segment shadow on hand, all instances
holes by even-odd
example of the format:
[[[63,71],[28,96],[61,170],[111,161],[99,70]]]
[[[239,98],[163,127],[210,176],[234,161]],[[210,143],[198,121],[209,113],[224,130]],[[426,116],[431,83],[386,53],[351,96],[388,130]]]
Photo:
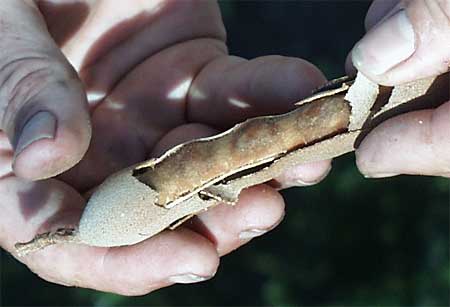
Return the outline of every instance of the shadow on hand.
[[[38,1],[38,8],[45,17],[48,29],[51,35],[56,42],[58,46],[64,45],[77,31],[82,25],[86,19],[89,13],[89,6],[85,3],[80,2],[70,3],[56,3],[46,0]]]
[[[38,214],[48,202],[50,198],[51,193],[51,189],[45,188],[39,182],[35,184],[31,184],[29,189],[23,190],[18,192],[18,196],[20,207],[20,211],[26,222]]]
[[[61,227],[71,227],[77,225],[84,207],[85,203],[84,199],[74,191],[60,182],[50,179],[50,180],[28,183],[26,188],[17,192],[19,203],[20,212],[26,222],[35,217],[41,223],[38,227],[38,232],[44,232]]]

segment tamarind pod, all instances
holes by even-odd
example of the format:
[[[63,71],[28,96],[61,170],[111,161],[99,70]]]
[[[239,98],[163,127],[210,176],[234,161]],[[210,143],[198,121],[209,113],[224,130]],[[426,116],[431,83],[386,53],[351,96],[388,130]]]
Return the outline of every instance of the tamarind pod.
[[[233,204],[237,201],[239,194],[244,188],[267,181],[279,175],[286,169],[294,165],[332,158],[353,151],[365,135],[378,124],[395,115],[419,109],[435,107],[449,100],[449,72],[440,76],[416,81],[394,87],[378,86],[359,73],[354,81],[348,78],[338,79],[309,97],[297,103],[301,107],[286,114],[254,118],[216,136],[192,141],[175,147],[157,159],[143,162],[112,175],[100,185],[90,198],[80,221],[78,230],[63,231],[40,235],[30,242],[16,244],[18,254],[37,250],[51,244],[69,242],[100,246],[117,246],[134,244],[146,239],[173,225],[222,202]]]

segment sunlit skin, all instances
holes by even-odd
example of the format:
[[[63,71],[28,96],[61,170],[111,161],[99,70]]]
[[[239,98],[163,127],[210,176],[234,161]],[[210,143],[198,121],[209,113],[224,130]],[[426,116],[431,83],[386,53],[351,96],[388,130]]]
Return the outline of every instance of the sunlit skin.
[[[27,241],[40,232],[77,223],[86,201],[86,194],[114,172],[134,163],[158,156],[170,147],[190,139],[214,134],[249,117],[289,111],[294,103],[325,82],[324,76],[312,65],[301,59],[271,56],[248,60],[228,55],[225,41],[226,35],[217,3],[210,1],[114,1],[34,1],[2,0],[0,11],[0,45],[2,49],[0,60],[0,110],[2,130],[0,137],[0,206],[0,242],[3,248],[14,254],[13,244],[18,241]],[[277,190],[267,184],[244,190],[237,207],[222,205],[202,214],[193,222],[174,231],[166,231],[137,245],[115,248],[101,248],[71,245],[53,246],[19,260],[43,278],[60,284],[90,288],[128,295],[139,295],[179,282],[196,282],[213,277],[218,268],[219,258],[276,226],[284,217],[284,202]],[[368,136],[357,153],[358,167],[367,176],[381,176],[402,173],[449,175],[449,102],[438,109],[411,113],[388,121]],[[280,187],[311,185],[323,179],[330,169],[330,160],[294,167],[278,179]],[[41,139],[20,149],[19,131],[31,115],[42,110],[50,111],[50,124],[36,129],[48,136],[56,126],[55,137]],[[396,68],[417,74],[417,78],[442,71],[442,54],[436,53],[433,66],[425,73],[418,60]],[[369,29],[395,6],[397,1],[375,1],[366,19]],[[397,84],[405,80],[392,69],[380,76],[372,76],[362,63],[357,67],[376,82]],[[439,37],[433,50],[441,50],[450,43],[443,29],[432,33]],[[413,4],[407,9],[411,12],[424,12],[419,1],[404,1]],[[412,14],[414,29],[420,31],[421,16]],[[431,135],[432,147],[424,135]],[[393,138],[402,140],[392,146]],[[34,182],[28,180],[55,177]],[[413,148],[415,154],[404,154]],[[448,4],[443,6],[449,16]],[[10,143],[15,144],[15,155]],[[76,75],[68,63],[75,67]]]
[[[356,68],[376,82],[386,85],[395,85],[414,80],[438,75],[449,70],[450,56],[450,0],[375,0],[370,7],[366,19],[367,34],[362,40],[365,47],[361,53],[363,60],[353,58]],[[381,124],[364,140],[356,154],[358,169],[368,177],[386,177],[404,174],[441,176],[450,177],[450,101],[435,109],[408,113],[389,120]],[[398,38],[398,20],[409,19],[410,26],[400,26],[401,33],[406,36],[405,29],[410,28],[411,42]],[[406,56],[406,58],[393,66],[392,59]],[[373,71],[385,71],[374,75]],[[402,13],[406,18],[398,18]]]
[[[37,102],[48,107],[58,118],[55,138],[36,141],[21,151],[13,162],[13,152],[7,140],[7,135],[14,139],[15,130],[11,128],[1,135],[2,154],[0,192],[3,212],[0,218],[2,246],[11,253],[15,242],[28,240],[38,233],[64,225],[76,224],[86,202],[84,195],[114,172],[131,164],[158,156],[172,146],[192,138],[211,135],[251,116],[289,111],[294,103],[325,82],[323,75],[312,65],[301,59],[271,56],[248,60],[228,55],[225,40],[225,32],[217,3],[210,1],[94,1],[78,2],[73,6],[41,1],[38,6],[53,36],[59,43],[64,55],[77,71],[87,93],[89,109],[87,114],[76,79],[67,77],[62,57],[50,65],[58,66],[50,78],[60,79],[75,88],[74,93],[63,91],[56,96],[54,88]],[[284,202],[277,190],[267,185],[250,188],[242,194],[238,205],[234,207],[222,205],[200,215],[195,222],[174,231],[168,231],[134,246],[115,248],[101,248],[67,245],[51,247],[21,259],[32,270],[47,280],[66,285],[73,285],[130,295],[144,294],[176,282],[189,283],[211,278],[218,268],[219,258],[276,226],[284,217]],[[330,160],[294,168],[279,180],[282,187],[313,184],[321,180],[330,170]],[[0,14],[28,14],[37,15],[38,11],[14,0],[10,0]],[[92,136],[89,149],[77,165],[56,178],[32,183],[19,178],[45,178],[62,172],[76,164],[84,153],[83,146],[89,142],[89,117],[92,127]],[[6,116],[4,127],[17,125],[12,114]],[[79,14],[72,16],[62,13],[68,9]],[[39,27],[32,24],[22,36]],[[71,29],[59,25],[67,23],[73,25]],[[43,49],[50,56],[56,51]],[[64,117],[70,118],[69,122],[60,119]],[[36,35],[28,39],[35,41]],[[16,175],[12,174],[11,163]]]

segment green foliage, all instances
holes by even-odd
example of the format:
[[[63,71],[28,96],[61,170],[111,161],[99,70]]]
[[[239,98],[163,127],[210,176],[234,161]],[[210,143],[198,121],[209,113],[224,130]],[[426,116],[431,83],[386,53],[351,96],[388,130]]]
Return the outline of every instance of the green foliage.
[[[404,176],[388,179],[364,179],[355,168],[353,154],[335,160],[333,171],[323,183],[312,187],[289,189],[283,193],[287,203],[286,219],[277,229],[222,259],[221,267],[215,278],[209,281],[192,285],[178,285],[140,297],[125,297],[88,290],[62,287],[42,281],[5,253],[2,254],[2,304],[7,305],[79,305],[102,306],[185,305],[295,305],[328,306],[337,305],[360,306],[449,306],[449,183],[446,179]],[[343,65],[347,53],[363,33],[363,19],[369,2],[359,1],[308,2],[304,1],[280,2],[245,2],[223,1],[221,5],[227,28],[231,52],[248,58],[273,53],[306,58],[316,64],[331,78],[344,74]]]

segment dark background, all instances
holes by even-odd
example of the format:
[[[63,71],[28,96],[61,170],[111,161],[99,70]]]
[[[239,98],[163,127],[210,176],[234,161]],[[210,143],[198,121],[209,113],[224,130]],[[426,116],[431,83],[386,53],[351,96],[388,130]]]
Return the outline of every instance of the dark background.
[[[449,306],[449,180],[439,178],[402,176],[390,179],[364,179],[355,168],[353,154],[334,160],[334,169],[325,181],[314,187],[291,189],[283,193],[287,202],[287,212],[285,220],[277,229],[222,259],[221,266],[215,278],[209,281],[192,285],[178,285],[140,297],[126,297],[82,289],[68,288],[51,284],[40,279],[4,252],[1,257],[1,305],[78,305],[101,306],[176,305],[294,305],[327,306],[335,305],[382,306]],[[305,58],[320,67],[330,79],[344,74],[343,63],[353,44],[364,34],[363,21],[370,1],[222,1],[221,6],[228,33],[230,52],[248,58],[270,54],[279,54]]]

